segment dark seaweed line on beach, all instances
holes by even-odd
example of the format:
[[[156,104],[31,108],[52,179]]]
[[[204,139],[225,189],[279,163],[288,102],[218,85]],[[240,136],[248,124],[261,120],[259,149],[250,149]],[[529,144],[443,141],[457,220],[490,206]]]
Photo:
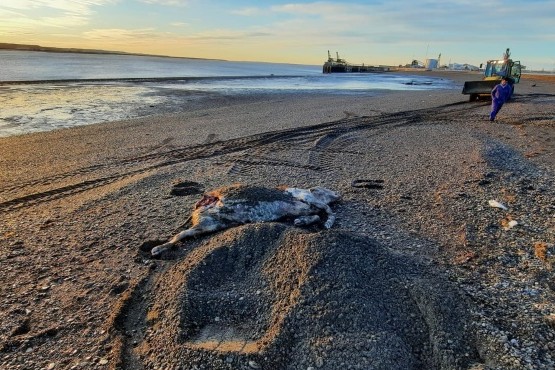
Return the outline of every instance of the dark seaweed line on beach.
[[[135,78],[131,77],[125,78],[103,78],[81,79],[60,79],[38,80],[24,80],[4,81],[0,81],[0,86],[15,85],[48,84],[82,83],[95,83],[118,82],[144,83],[149,82],[180,82],[199,81],[220,80],[257,79],[280,78],[288,78],[303,77],[300,75],[261,75],[255,76],[249,75],[251,76],[208,76],[198,77],[194,76],[172,77],[143,77]]]
[[[453,106],[453,103],[445,106],[405,112],[400,112],[374,117],[358,117],[297,128],[258,134],[245,137],[175,149],[169,151],[125,159],[104,165],[96,165],[56,176],[52,178],[15,185],[11,187],[2,189],[2,191],[19,189],[23,187],[50,184],[53,179],[67,178],[101,169],[112,167],[121,169],[121,165],[140,164],[157,159],[169,158],[171,159],[144,167],[94,179],[87,180],[77,183],[14,198],[0,203],[0,212],[5,212],[68,196],[98,187],[103,186],[128,177],[188,161],[209,158],[233,153],[280,142],[294,141],[300,138],[313,137],[332,137],[341,133],[370,129],[374,129],[384,126],[389,128],[405,126],[422,122],[425,116],[436,115],[441,109]],[[448,112],[448,116],[457,115],[464,111],[468,111],[468,107]],[[312,166],[312,170],[319,166]],[[322,149],[316,146],[316,150]]]

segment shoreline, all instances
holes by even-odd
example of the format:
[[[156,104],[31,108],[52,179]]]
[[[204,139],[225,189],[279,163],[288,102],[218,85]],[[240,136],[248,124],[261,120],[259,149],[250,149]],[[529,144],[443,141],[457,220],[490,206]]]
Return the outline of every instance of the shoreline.
[[[269,74],[271,75],[227,76],[208,76],[198,77],[194,76],[172,77],[142,77],[104,78],[82,79],[65,79],[43,80],[0,81],[0,86],[38,84],[77,83],[100,82],[154,82],[177,81],[181,81],[185,82],[190,81],[215,80],[255,79],[272,78],[285,78],[300,77],[295,75],[279,75]]]
[[[385,93],[382,86],[387,86],[387,81],[377,81],[364,91],[345,89],[333,90],[328,79],[318,76],[316,82],[309,77],[298,77],[287,75],[262,75],[256,76],[146,78],[67,80],[49,80],[19,84],[5,84],[0,95],[0,102],[4,106],[0,116],[1,129],[0,136],[8,136],[111,121],[163,114],[192,111],[213,105],[238,104],[242,101],[277,99],[281,96],[300,96],[312,94],[332,96],[346,94],[353,96],[371,96]],[[296,86],[306,80],[314,85],[305,90]],[[444,78],[435,78],[435,84],[445,84]],[[405,88],[416,89],[421,88],[418,83]],[[287,90],[286,83],[291,83],[291,90]],[[340,79],[346,84],[353,83],[344,79]],[[413,78],[426,79],[425,75]]]
[[[245,79],[278,78],[307,77],[302,75],[278,75],[272,74],[251,75],[239,76],[234,75],[224,76],[171,76],[149,77],[132,77],[110,78],[59,79],[0,81],[0,86],[35,84],[77,83],[96,82],[148,82],[181,81],[214,80],[222,79],[222,80]],[[430,70],[405,68],[383,72],[361,73],[363,74],[397,74],[404,75],[408,74],[434,76],[438,76],[444,78],[448,77],[460,81],[461,76],[476,76],[478,79],[484,72],[480,71],[443,70]],[[551,82],[555,82],[555,72],[547,72],[543,73],[535,72],[523,72],[521,79]],[[346,73],[343,75],[348,75],[351,73]],[[193,58],[184,58],[187,59],[195,59]]]
[[[233,75],[225,76],[172,76],[150,77],[133,77],[111,78],[73,79],[57,79],[35,80],[0,81],[0,86],[4,85],[66,83],[91,82],[149,82],[178,81],[215,80],[220,79],[224,80],[243,79],[280,78],[307,77],[302,75],[289,75],[261,74],[259,75],[251,75],[239,76]],[[367,74],[379,74],[420,75],[444,78],[451,78],[458,82],[463,82],[468,80],[469,76],[480,78],[484,72],[477,71],[443,70],[403,69],[388,72],[372,73]],[[546,72],[545,74],[534,72],[523,72],[521,79],[527,80],[551,82],[555,82],[555,73]]]
[[[0,234],[1,294],[0,367],[16,370],[30,368],[153,368],[276,369],[403,368],[539,370],[555,368],[555,292],[552,279],[555,250],[555,83],[523,78],[512,101],[504,106],[494,123],[488,121],[489,102],[469,103],[459,90],[386,92],[376,96],[323,96],[308,94],[209,99],[190,110],[39,133],[0,138]],[[323,186],[339,192],[343,198],[332,206],[338,218],[330,230],[297,228],[285,223],[251,224],[189,240],[160,259],[151,259],[146,247],[165,241],[178,230],[203,192],[238,182],[262,186]],[[181,196],[171,195],[176,183],[190,183],[191,193]],[[509,210],[490,207],[489,200],[501,201]],[[470,74],[454,74],[457,84],[465,81]]]

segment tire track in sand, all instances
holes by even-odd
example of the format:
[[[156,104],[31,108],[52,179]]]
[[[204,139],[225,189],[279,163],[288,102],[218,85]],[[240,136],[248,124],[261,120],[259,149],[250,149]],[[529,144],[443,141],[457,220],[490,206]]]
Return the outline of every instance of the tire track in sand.
[[[351,133],[361,130],[371,130],[381,127],[394,127],[420,123],[427,117],[432,116],[436,119],[460,118],[461,114],[470,110],[467,105],[461,107],[457,103],[433,108],[387,114],[379,116],[351,118],[303,127],[263,133],[222,141],[216,141],[121,159],[112,162],[81,168],[41,179],[20,182],[0,189],[0,193],[8,194],[16,192],[9,198],[0,203],[0,213],[14,210],[69,196],[113,183],[126,178],[158,169],[194,160],[211,158],[266,147],[281,146],[298,147],[300,143],[312,143],[305,151],[326,154],[340,149],[331,144],[345,133]],[[294,166],[317,171],[324,167],[319,159],[311,159],[308,164],[283,161],[259,161],[261,165]],[[46,190],[33,192],[32,187],[45,186]],[[258,161],[255,157],[249,166],[256,166]]]

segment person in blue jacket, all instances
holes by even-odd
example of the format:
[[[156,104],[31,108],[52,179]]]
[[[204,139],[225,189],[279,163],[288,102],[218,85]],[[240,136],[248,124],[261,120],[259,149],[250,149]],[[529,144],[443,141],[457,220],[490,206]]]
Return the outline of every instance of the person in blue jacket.
[[[494,121],[497,114],[505,102],[511,97],[512,93],[512,86],[508,82],[508,78],[503,77],[500,84],[498,84],[492,89],[491,94],[492,100],[492,104],[490,116],[490,121]]]

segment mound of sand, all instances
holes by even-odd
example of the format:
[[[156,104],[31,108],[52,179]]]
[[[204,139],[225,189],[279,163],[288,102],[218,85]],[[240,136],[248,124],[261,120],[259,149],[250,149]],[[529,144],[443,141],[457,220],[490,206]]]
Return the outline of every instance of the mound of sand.
[[[473,338],[469,331],[470,319],[467,304],[445,276],[440,276],[416,257],[392,251],[366,236],[353,233],[328,231],[309,232],[273,223],[238,227],[211,238],[181,258],[169,269],[138,285],[116,320],[122,344],[122,369],[141,360],[148,369],[162,363],[171,368],[292,369],[313,367],[366,369],[371,368],[403,369],[412,368],[465,368],[478,358]]]

